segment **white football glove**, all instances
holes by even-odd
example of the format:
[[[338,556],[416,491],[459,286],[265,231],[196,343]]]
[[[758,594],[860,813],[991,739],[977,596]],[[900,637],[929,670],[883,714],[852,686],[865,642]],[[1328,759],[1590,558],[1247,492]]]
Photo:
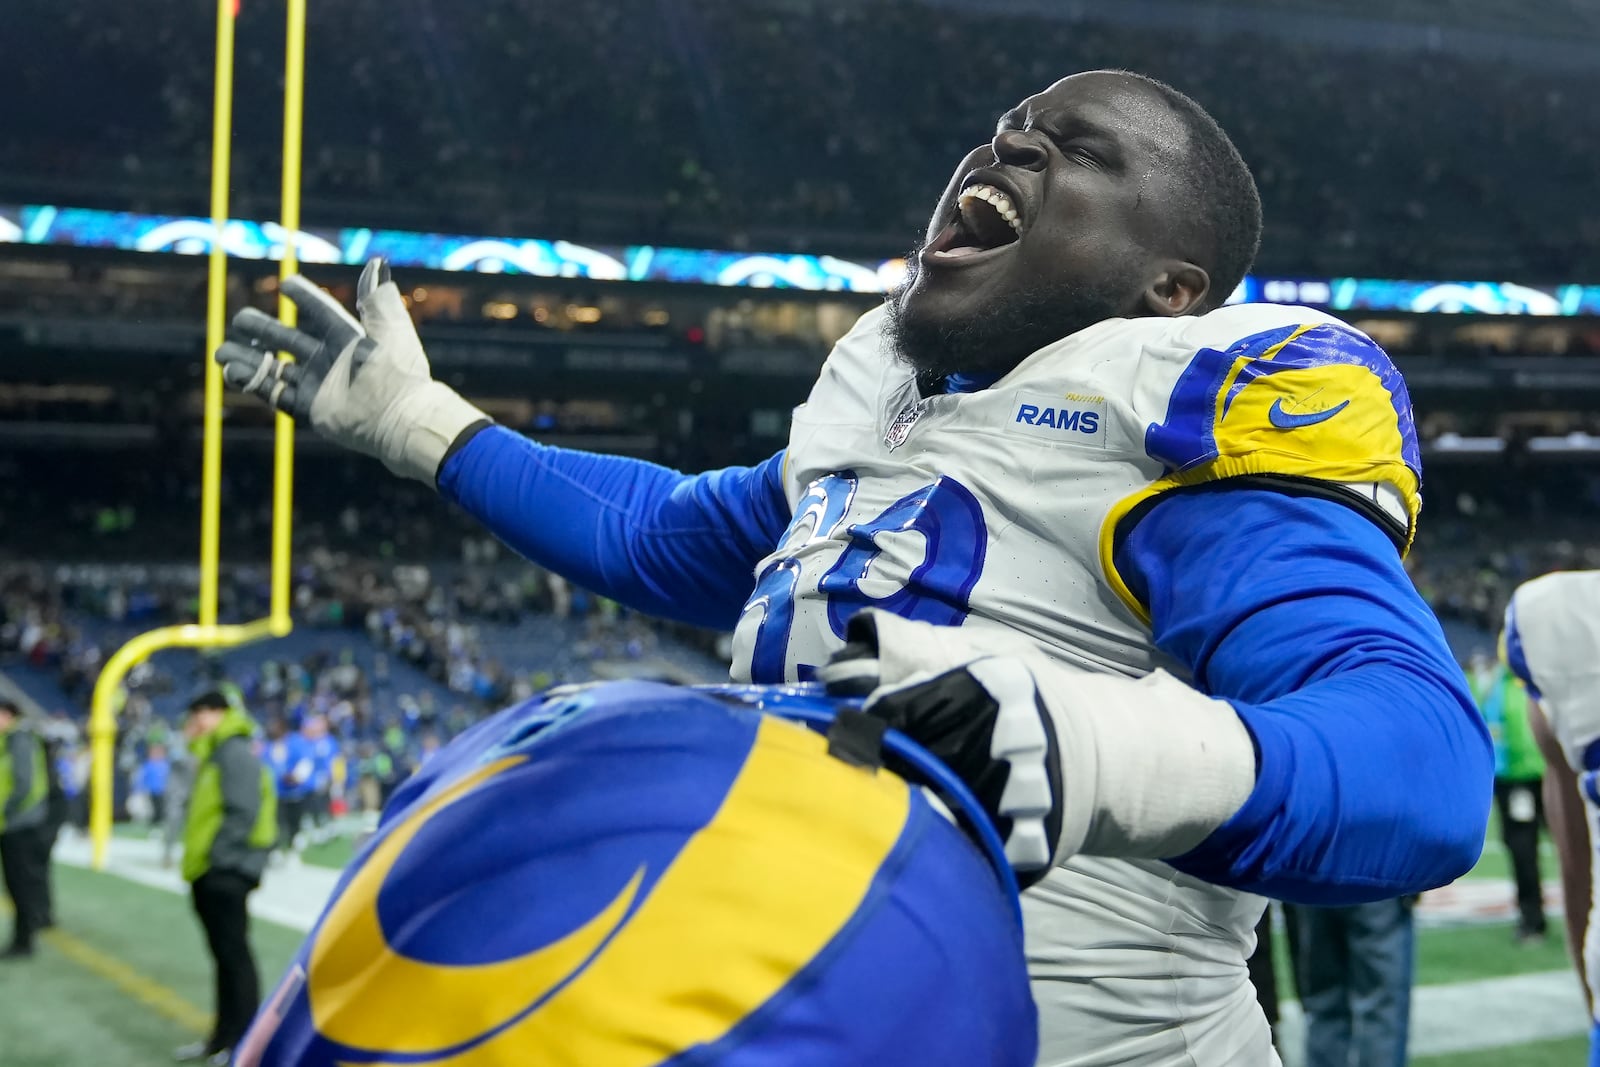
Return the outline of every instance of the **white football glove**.
[[[1026,639],[1007,633],[930,625],[871,609],[850,618],[846,647],[819,671],[819,678],[837,695],[869,695],[864,710],[919,743],[967,783],[988,813],[1024,888],[1076,853],[1145,860],[1175,857],[1196,846],[1240,808],[1255,785],[1254,743],[1230,703],[1204,695],[1160,670],[1140,679],[1084,671],[1054,661]]]
[[[291,327],[252,307],[239,312],[215,355],[227,385],[252,395],[310,425],[321,435],[349,449],[378,458],[395,473],[434,485],[439,467],[453,443],[467,428],[490,419],[433,376],[411,318],[383,259],[367,263],[356,286],[360,322],[320,288],[298,274],[283,280],[282,291],[299,310],[299,328]],[[277,358],[279,351],[292,354],[294,362]]]
[[[987,814],[1023,889],[1042,879],[1052,866],[1061,838],[1064,801],[1061,758],[1053,722],[1027,666],[1016,656],[993,655],[972,647],[945,646],[955,629],[912,623],[878,611],[863,611],[849,620],[846,645],[817,675],[835,696],[867,696],[863,711],[911,738],[939,760],[967,785]],[[942,671],[920,669],[921,661],[960,666]],[[909,650],[919,659],[917,665],[900,658]]]

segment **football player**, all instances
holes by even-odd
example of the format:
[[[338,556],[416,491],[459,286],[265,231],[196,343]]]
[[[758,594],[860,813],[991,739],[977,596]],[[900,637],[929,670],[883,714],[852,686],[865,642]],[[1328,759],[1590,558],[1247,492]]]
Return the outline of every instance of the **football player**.
[[[1600,977],[1600,934],[1594,923],[1593,865],[1597,862],[1590,830],[1600,812],[1600,571],[1557,572],[1527,582],[1518,588],[1506,610],[1501,651],[1510,669],[1528,689],[1530,724],[1546,761],[1545,802],[1547,816],[1561,866],[1569,945],[1594,1021],[1589,1064],[1600,1067],[1600,1018],[1594,1014]]]
[[[1255,1067],[1277,1062],[1245,968],[1265,895],[1308,904],[1355,903],[1409,894],[1452,881],[1480,854],[1491,796],[1492,748],[1458,665],[1402,566],[1420,510],[1420,453],[1409,397],[1395,365],[1371,339],[1329,315],[1297,306],[1224,306],[1259,246],[1260,204],[1251,174],[1225,133],[1195,101],[1142,75],[1102,71],[1069,77],[1015,106],[955,168],[903,285],[837,344],[793,422],[788,448],[759,465],[688,476],[643,462],[545,447],[500,427],[432,374],[387,267],[371,263],[358,286],[359,321],[302,278],[283,286],[302,311],[299,330],[245,309],[217,354],[227,380],[460,504],[526,557],[643,612],[735,631],[733,677],[762,683],[808,679],[842,647],[862,610],[875,649],[866,674],[887,687],[911,685],[952,721],[1031,691],[1049,712],[1066,798],[1064,822],[1017,846],[1019,863],[1049,863],[1049,874],[1024,895],[1029,959],[1041,1021],[1041,1065]],[[996,693],[983,658],[1023,670]]]
[[[791,1067],[871,1064],[886,1067],[1031,1067],[1038,1044],[1013,876],[995,827],[1010,827],[992,789],[984,805],[919,746],[884,730],[890,713],[914,735],[927,729],[889,698],[867,716],[815,695],[748,687],[708,693],[649,683],[615,683],[532,700],[484,721],[443,750],[396,793],[376,834],[349,868],[287,975],[263,1008],[234,1061],[239,1067],[334,1067],[360,1063],[471,1067]],[[1019,734],[1039,730],[1037,710],[1017,706]],[[976,776],[1010,780],[1004,758]],[[990,859],[958,829],[952,810],[987,848]],[[782,719],[821,720],[828,737]],[[890,759],[906,776],[877,770]]]

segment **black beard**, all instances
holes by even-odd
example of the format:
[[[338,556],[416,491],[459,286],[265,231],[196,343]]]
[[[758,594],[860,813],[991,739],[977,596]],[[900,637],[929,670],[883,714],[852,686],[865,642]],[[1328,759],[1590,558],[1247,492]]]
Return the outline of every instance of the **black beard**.
[[[1124,279],[1102,278],[1094,282],[1018,289],[989,304],[984,313],[958,322],[929,322],[905,312],[902,299],[916,279],[917,261],[915,252],[908,259],[909,273],[903,286],[890,294],[887,303],[887,333],[897,359],[915,370],[924,392],[936,391],[939,383],[952,375],[1001,377],[1034,352],[1098,322],[1125,315],[1129,286]]]

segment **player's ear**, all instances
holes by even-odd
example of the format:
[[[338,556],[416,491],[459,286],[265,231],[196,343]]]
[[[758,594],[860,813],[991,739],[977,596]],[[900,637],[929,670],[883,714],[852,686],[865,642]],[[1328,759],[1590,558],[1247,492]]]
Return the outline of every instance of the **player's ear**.
[[[1141,294],[1147,313],[1156,316],[1173,317],[1196,313],[1205,303],[1210,290],[1209,275],[1201,268],[1185,261],[1171,260],[1157,265],[1157,273]]]

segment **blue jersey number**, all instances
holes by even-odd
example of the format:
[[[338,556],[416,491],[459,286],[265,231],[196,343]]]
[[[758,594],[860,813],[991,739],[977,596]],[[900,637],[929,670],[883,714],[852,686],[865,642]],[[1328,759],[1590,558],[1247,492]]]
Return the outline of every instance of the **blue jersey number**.
[[[842,553],[817,582],[817,591],[826,596],[829,627],[842,640],[848,619],[863,607],[877,607],[907,618],[942,625],[959,625],[970,611],[970,594],[981,574],[987,547],[987,533],[981,506],[972,493],[956,481],[943,477],[897,500],[872,521],[850,525],[838,541],[844,545]],[[781,546],[791,555],[769,566],[760,576],[749,608],[761,607],[763,615],[753,643],[750,677],[755,682],[783,681],[802,567],[800,550],[814,543],[832,539],[855,494],[858,478],[848,471],[817,480],[800,503]],[[883,597],[873,597],[860,587],[883,550],[878,539],[910,533],[921,535],[925,554],[902,586]],[[801,679],[809,675],[814,665],[799,665]]]

